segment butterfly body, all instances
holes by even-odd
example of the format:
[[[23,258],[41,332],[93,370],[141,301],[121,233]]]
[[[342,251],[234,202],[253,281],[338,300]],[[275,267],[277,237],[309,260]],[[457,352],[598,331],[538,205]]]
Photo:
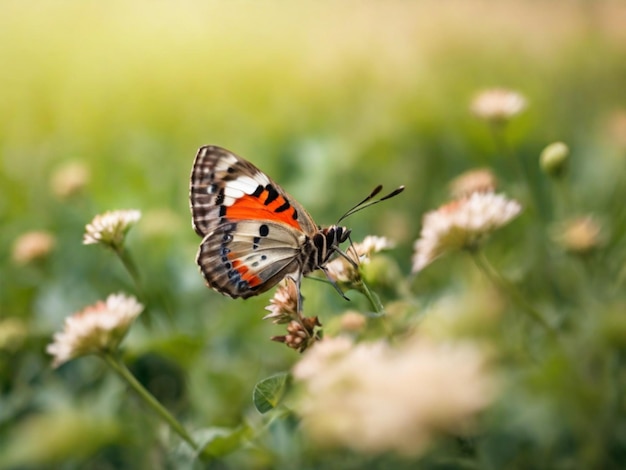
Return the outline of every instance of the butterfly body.
[[[287,276],[293,278],[299,287],[302,277],[324,266],[335,252],[340,252],[339,245],[348,239],[350,231],[344,227],[335,225],[324,228],[318,227],[305,209],[265,174],[251,163],[222,148],[215,146],[202,146],[197,153],[191,175],[190,200],[193,227],[202,240],[196,260],[208,285],[222,294],[235,298],[247,298],[269,290]]]

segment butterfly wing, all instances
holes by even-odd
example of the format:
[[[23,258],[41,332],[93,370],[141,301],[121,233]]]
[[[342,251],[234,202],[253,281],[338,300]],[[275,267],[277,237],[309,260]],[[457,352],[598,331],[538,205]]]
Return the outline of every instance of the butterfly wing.
[[[268,290],[289,274],[297,276],[301,268],[300,255],[300,248],[305,236],[302,232],[280,223],[259,222],[254,220],[241,220],[223,225],[203,238],[197,257],[197,262],[209,286],[220,292],[233,298],[254,296]]]
[[[190,195],[190,202],[194,229],[203,239],[196,259],[209,286],[226,295],[246,298],[268,290],[288,274],[297,275],[300,269],[300,258],[301,248],[307,238],[316,232],[317,228],[310,215],[285,191],[251,163],[222,148],[214,146],[204,146],[199,149],[192,169]]]
[[[269,220],[281,222],[309,234],[314,233],[317,228],[313,220],[306,210],[266,175],[251,163],[227,150],[216,146],[204,146],[199,149],[195,159],[191,175],[190,202],[194,230],[202,237],[217,228],[224,218],[235,219]]]

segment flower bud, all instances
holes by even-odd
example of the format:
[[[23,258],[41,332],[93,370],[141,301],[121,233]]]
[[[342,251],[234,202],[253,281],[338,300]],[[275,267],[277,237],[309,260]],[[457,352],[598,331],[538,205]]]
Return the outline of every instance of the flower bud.
[[[552,177],[559,177],[564,173],[569,155],[569,149],[567,145],[562,142],[554,142],[543,149],[540,156],[540,166],[543,172]]]
[[[313,317],[303,317],[300,321],[292,320],[287,326],[287,335],[275,336],[270,338],[272,341],[281,342],[287,346],[300,352],[304,351],[321,338],[317,333],[316,329],[322,326],[317,316]]]

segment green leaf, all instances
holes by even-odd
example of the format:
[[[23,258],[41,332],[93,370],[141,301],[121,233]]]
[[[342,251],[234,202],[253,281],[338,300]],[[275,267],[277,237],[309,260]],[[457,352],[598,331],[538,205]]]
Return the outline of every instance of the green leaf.
[[[264,379],[257,383],[253,392],[253,402],[257,410],[262,414],[263,414],[273,409],[278,405],[284,394],[290,378],[289,372],[283,372]]]

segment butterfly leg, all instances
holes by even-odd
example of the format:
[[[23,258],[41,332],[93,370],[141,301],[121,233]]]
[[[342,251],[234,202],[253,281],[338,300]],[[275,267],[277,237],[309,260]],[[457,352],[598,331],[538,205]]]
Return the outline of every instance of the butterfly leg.
[[[292,277],[296,285],[297,295],[297,315],[301,315],[302,311],[303,301],[303,297],[301,291],[301,281],[302,277],[300,274],[295,277]]]
[[[349,262],[353,267],[354,268],[358,270],[359,266],[357,262],[356,262],[346,253],[339,249],[337,249],[333,250]],[[356,255],[356,251],[355,249],[355,253]]]
[[[350,301],[350,299],[346,296],[345,295],[334,279],[333,280],[325,267],[324,267],[319,268],[323,271],[327,278],[327,279],[336,290],[339,294],[340,296],[346,300]]]

